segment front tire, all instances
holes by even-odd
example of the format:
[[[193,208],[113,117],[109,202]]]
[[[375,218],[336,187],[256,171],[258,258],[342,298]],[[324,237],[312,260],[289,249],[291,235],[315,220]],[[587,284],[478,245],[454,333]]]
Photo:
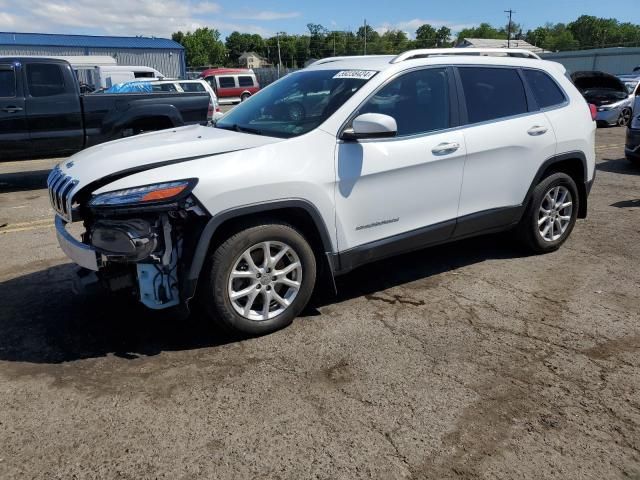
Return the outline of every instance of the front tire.
[[[530,250],[536,253],[547,253],[557,250],[566,240],[572,231],[576,221],[579,209],[579,198],[576,184],[570,176],[561,172],[550,175],[542,180],[534,189],[531,199],[517,228],[517,232],[524,245]]]
[[[241,95],[241,102],[243,102],[247,100],[251,95],[249,93],[245,93]]]
[[[284,223],[274,222],[248,227],[232,235],[216,248],[210,259],[205,290],[202,298],[206,312],[211,319],[226,330],[236,334],[253,336],[267,334],[288,326],[302,311],[310,299],[316,280],[316,260],[312,249],[302,234],[292,226]]]

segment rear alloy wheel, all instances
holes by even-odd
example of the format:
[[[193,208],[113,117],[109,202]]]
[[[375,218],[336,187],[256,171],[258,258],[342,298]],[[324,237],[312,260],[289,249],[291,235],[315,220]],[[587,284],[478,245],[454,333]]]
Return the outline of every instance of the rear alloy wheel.
[[[629,108],[624,108],[620,114],[620,115],[617,121],[617,125],[623,127],[625,127],[629,125],[631,121],[632,115],[632,110]]]
[[[545,253],[557,250],[566,240],[574,227],[579,209],[579,199],[576,184],[570,176],[561,172],[557,172],[543,179],[534,189],[529,203],[517,228],[517,233],[527,248],[536,253]]]
[[[211,257],[208,275],[208,284],[203,294],[204,305],[212,320],[233,333],[244,335],[259,335],[269,333],[289,325],[304,308],[310,299],[316,281],[316,261],[314,253],[306,239],[293,227],[287,224],[276,222],[251,226],[232,235],[217,248]]]
[[[540,235],[546,242],[552,242],[560,239],[567,229],[572,219],[573,203],[571,194],[566,186],[559,185],[547,191],[540,205],[538,215],[538,227]]]

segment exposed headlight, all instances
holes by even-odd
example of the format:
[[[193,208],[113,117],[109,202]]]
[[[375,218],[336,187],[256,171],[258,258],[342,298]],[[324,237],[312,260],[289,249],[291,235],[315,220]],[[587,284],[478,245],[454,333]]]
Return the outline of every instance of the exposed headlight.
[[[611,104],[609,105],[604,105],[597,108],[598,111],[600,112],[605,111],[609,111],[614,109],[618,107],[620,105],[616,104]]]
[[[193,179],[161,183],[102,193],[94,196],[89,202],[89,207],[118,206],[135,205],[159,203],[174,201],[182,198],[192,190],[197,181]]]

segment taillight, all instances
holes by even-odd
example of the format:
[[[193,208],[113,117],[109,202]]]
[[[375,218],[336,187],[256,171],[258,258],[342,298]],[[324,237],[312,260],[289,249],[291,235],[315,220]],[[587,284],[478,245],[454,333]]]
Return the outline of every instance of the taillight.
[[[595,121],[597,117],[597,107],[593,104],[589,104],[589,107],[591,115],[592,120]]]
[[[210,100],[208,107],[208,113],[207,115],[210,120],[213,116],[214,112],[214,106],[212,101]]]

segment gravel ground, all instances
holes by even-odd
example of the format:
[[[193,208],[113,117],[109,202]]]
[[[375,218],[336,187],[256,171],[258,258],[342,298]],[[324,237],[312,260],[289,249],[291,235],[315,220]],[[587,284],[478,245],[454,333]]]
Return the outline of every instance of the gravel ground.
[[[640,479],[640,268],[640,169],[623,160],[623,129],[613,128],[598,131],[598,176],[590,198],[589,219],[578,223],[570,239],[559,252],[543,256],[525,256],[504,236],[482,237],[419,252],[366,266],[339,280],[339,296],[320,300],[289,328],[262,338],[231,343],[199,318],[182,321],[151,314],[130,300],[103,294],[77,298],[70,295],[67,283],[73,269],[56,244],[43,182],[53,161],[0,163],[0,239],[3,249],[0,277],[0,479],[201,479],[353,478],[472,479]]]

